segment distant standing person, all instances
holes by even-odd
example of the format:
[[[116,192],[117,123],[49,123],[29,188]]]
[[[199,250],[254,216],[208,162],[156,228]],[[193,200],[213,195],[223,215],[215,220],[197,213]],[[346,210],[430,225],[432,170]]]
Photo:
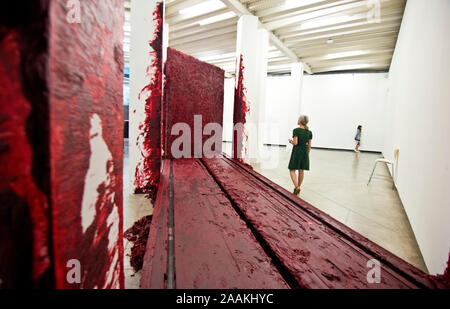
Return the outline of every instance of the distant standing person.
[[[354,151],[358,153],[360,152],[359,149],[361,141],[361,137],[362,127],[360,124],[357,128],[357,132],[355,138],[354,138],[356,142],[356,146],[354,150]]]
[[[312,132],[309,130],[308,125],[309,120],[308,116],[303,115],[299,117],[298,123],[299,127],[293,130],[293,139],[288,140],[293,146],[290,161],[288,167],[290,171],[290,175],[292,180],[295,187],[294,192],[295,195],[299,195],[304,177],[304,171],[309,169],[309,155],[311,148]],[[298,169],[298,178],[296,172]]]

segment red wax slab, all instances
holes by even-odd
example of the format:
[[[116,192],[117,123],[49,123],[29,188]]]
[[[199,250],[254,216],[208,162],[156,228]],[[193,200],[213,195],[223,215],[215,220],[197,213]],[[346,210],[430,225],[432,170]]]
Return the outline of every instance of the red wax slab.
[[[203,160],[218,182],[224,189],[235,205],[239,208],[246,220],[267,243],[278,258],[294,277],[302,288],[434,288],[438,287],[435,281],[418,269],[383,249],[339,222],[293,195],[260,175],[235,161],[224,158],[204,159]],[[376,258],[381,264],[381,283],[368,283],[367,278],[368,271],[367,262]]]
[[[255,178],[260,181],[273,188],[296,205],[334,230],[338,231],[342,236],[352,241],[358,247],[372,255],[377,259],[381,260],[395,269],[401,274],[416,282],[424,287],[431,288],[447,288],[450,286],[449,282],[449,266],[443,275],[434,276],[425,274],[424,272],[412,265],[363,236],[305,201],[298,198],[293,198],[291,193],[275,183],[256,172],[248,165],[240,163],[235,165],[245,170]],[[447,281],[441,279],[447,275]],[[228,158],[227,154],[223,155]],[[235,162],[228,160],[230,162]],[[450,263],[450,254],[449,261]]]
[[[123,174],[123,47],[123,0],[95,1],[79,1],[80,15],[80,23],[70,23],[67,18],[69,9],[65,0],[52,0],[49,12],[49,55],[47,73],[49,77],[48,88],[50,151],[51,189],[51,209],[53,253],[55,272],[55,287],[60,288],[123,288],[122,178]],[[73,259],[79,260],[81,268],[81,283],[69,282],[66,277],[70,268],[66,264]]]
[[[140,92],[139,97],[146,95],[145,104],[145,120],[139,127],[139,139],[143,139],[141,152],[143,159],[138,163],[135,170],[135,178],[134,189],[135,193],[147,193],[153,203],[155,199],[158,186],[161,164],[161,141],[162,109],[162,91],[163,43],[163,24],[164,2],[160,0],[157,4],[153,13],[153,19],[156,23],[153,40],[148,43],[154,49],[151,53],[151,62],[147,68],[147,72],[149,79],[149,84]]]
[[[169,207],[170,173],[170,160],[163,160],[159,186],[154,207],[153,215],[143,263],[142,274],[140,282],[140,287],[146,289],[152,288],[155,289],[162,289],[167,288],[168,266],[168,215]]]
[[[174,231],[176,288],[187,289],[207,288],[222,289],[267,289],[289,288],[280,274],[244,222],[238,215],[227,198],[198,159],[182,159],[173,161],[174,213]]]
[[[178,135],[171,135],[171,131],[173,126],[178,123],[184,123],[188,125],[190,129],[191,141],[191,158],[199,152],[198,158],[202,156],[202,147],[205,143],[215,132],[206,132],[197,137],[198,145],[199,149],[194,147],[194,115],[202,115],[202,121],[198,127],[201,134],[208,123],[215,123],[222,126],[223,120],[224,80],[224,71],[217,67],[204,62],[171,48],[168,48],[165,66],[164,99],[164,128],[163,132],[164,144],[164,155],[169,158],[173,158],[171,147],[174,140],[178,138]],[[214,151],[215,153],[220,154],[222,145],[220,141]],[[219,129],[220,139],[221,142],[222,133]]]
[[[10,16],[11,22],[8,26],[4,19],[0,19],[0,276],[1,282],[0,287],[5,289],[38,287],[45,288],[51,287],[52,271],[50,253],[48,211],[49,207],[48,130],[48,108],[45,93],[41,87],[47,84],[46,76],[42,74],[42,67],[46,65],[46,61],[38,61],[47,55],[45,44],[45,18],[38,16],[43,10],[45,15],[46,7],[42,6],[41,11],[34,7],[36,16],[28,16],[29,20],[23,21],[24,10],[1,12]]]
[[[123,57],[122,47],[123,33],[123,1],[82,1],[69,8],[65,0],[31,1],[9,6],[0,19],[0,73],[1,129],[0,146],[1,174],[0,181],[2,209],[0,217],[2,236],[9,238],[6,247],[12,250],[3,260],[4,252],[0,250],[2,281],[6,278],[8,287],[13,277],[13,287],[21,287],[94,288],[123,287],[122,202],[123,121],[122,101]],[[66,276],[73,266],[74,259],[80,262],[81,283],[69,282]],[[80,22],[71,19],[73,9],[80,11]],[[9,269],[7,275],[3,277],[3,269]],[[22,270],[15,267],[23,263]]]
[[[243,55],[240,55],[237,67],[238,73],[236,77],[236,81],[234,97],[233,124],[235,126],[239,124],[243,125],[238,129],[233,131],[233,158],[243,162],[246,155],[247,150],[245,147],[245,143],[248,138],[247,132],[245,130],[243,126],[246,122],[247,113],[250,111],[250,103],[246,97],[246,90],[244,78],[244,73],[245,67],[243,61]]]

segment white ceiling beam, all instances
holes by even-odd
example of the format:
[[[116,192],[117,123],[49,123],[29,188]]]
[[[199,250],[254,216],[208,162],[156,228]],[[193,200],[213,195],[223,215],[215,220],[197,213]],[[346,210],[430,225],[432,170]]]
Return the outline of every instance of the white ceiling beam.
[[[197,24],[191,26],[186,28],[181,29],[177,29],[177,31],[172,31],[172,27],[170,30],[171,30],[169,35],[173,38],[180,38],[192,35],[210,31],[220,29],[226,27],[233,26],[237,27],[237,17],[233,18],[222,21],[205,25],[201,26]]]
[[[325,39],[332,38],[332,39],[344,36],[345,35],[351,35],[355,34],[359,35],[364,34],[371,34],[383,32],[391,30],[399,29],[400,25],[398,22],[390,22],[390,23],[371,25],[372,26],[363,25],[334,30],[305,34],[301,34],[283,39],[287,46],[289,42],[302,41],[321,39]]]
[[[389,54],[392,58],[392,55],[393,49],[378,49],[380,50],[372,49],[365,49],[363,54],[356,56],[346,56],[343,54],[344,56],[339,57],[338,54],[337,56],[333,56],[333,54],[337,54],[339,53],[328,53],[310,57],[304,57],[305,61],[309,61],[307,62],[310,63],[321,61],[335,61],[343,59],[354,59],[357,57],[366,57],[374,55]],[[329,57],[334,57],[332,58]]]
[[[263,10],[259,10],[254,13],[261,17],[261,21],[265,23],[271,21],[278,19],[281,17],[290,17],[293,15],[297,15],[301,14],[308,13],[328,8],[334,7],[353,2],[357,1],[359,0],[344,0],[338,1],[332,0],[329,0],[306,5],[301,1],[293,2],[288,5],[281,5],[274,8]]]
[[[329,47],[325,46],[321,47],[317,46],[306,48],[302,48],[304,47],[298,49],[298,54],[303,58],[314,57],[326,54],[344,52],[358,50],[368,50],[385,49],[389,49],[394,50],[395,46],[395,40],[392,39],[388,41],[379,41],[380,43],[367,42],[363,44],[349,44],[338,46]]]
[[[259,21],[260,26],[268,31],[270,40],[274,45],[294,62],[301,61],[296,54],[292,51],[286,46],[284,44],[273,32],[269,30]],[[239,16],[246,15],[253,15],[242,3],[237,0],[221,0],[228,8],[234,12]],[[304,63],[305,72],[306,70],[309,74],[313,74],[312,73],[311,69],[307,63]]]
[[[248,1],[248,6],[247,4],[248,9],[252,12],[256,12],[258,10],[267,9],[275,7],[279,5],[279,4],[285,2],[282,0],[283,1],[264,0],[260,0],[256,1]]]
[[[319,63],[323,64],[341,62],[349,62],[354,63],[358,61],[367,62],[374,61],[378,61],[392,58],[392,50],[384,51],[376,52],[374,51],[370,53],[356,56],[349,56],[331,59],[327,59],[327,55],[319,57],[309,58],[309,62],[313,65]]]
[[[357,41],[357,38],[351,36],[355,35],[364,36],[372,34],[385,35],[388,33],[398,33],[400,25],[397,26],[391,26],[383,30],[382,28],[378,29],[376,32],[372,30],[368,29],[363,29],[343,32],[333,36],[333,40],[344,37],[346,35],[350,36],[350,40]],[[285,42],[286,46],[298,45],[298,43],[312,41],[325,40],[329,38],[329,35],[319,35],[321,36],[307,37],[303,37],[286,39]]]
[[[197,41],[208,38],[212,38],[223,35],[232,33],[236,34],[237,29],[236,25],[232,25],[234,26],[225,27],[218,29],[197,34],[195,34],[181,38],[170,38],[169,43],[169,45],[173,44],[174,45],[188,43]]]
[[[326,17],[326,18],[340,16],[344,14],[350,9],[367,10],[366,6],[365,1],[361,1],[354,3],[350,3],[346,5],[339,6],[317,11],[318,12],[304,13],[300,12],[299,15],[286,18],[282,18],[278,20],[266,23],[265,25],[268,30],[272,31],[281,28],[289,26],[295,24],[299,24],[306,21],[315,20]]]
[[[379,70],[388,69],[390,64],[390,61],[379,62],[367,63],[363,66],[358,67],[358,64],[350,64],[338,65],[318,66],[314,67],[314,71],[317,73],[328,72],[340,70]],[[349,68],[342,68],[344,67],[355,67],[351,69]]]
[[[342,60],[332,61],[323,61],[312,63],[313,68],[320,67],[333,66],[354,65],[359,65],[364,66],[368,64],[377,63],[390,63],[392,56],[390,57],[387,56],[383,57],[373,57],[363,58]]]
[[[216,48],[214,46],[214,49],[204,50],[203,51],[195,50],[191,51],[190,55],[196,58],[200,58],[214,56],[221,54],[234,53],[235,51],[235,47],[226,46],[228,47]]]
[[[313,21],[326,20],[332,17],[347,16],[352,16],[358,14],[362,14],[367,15],[369,9],[366,1],[335,1],[336,5],[332,6],[328,5],[323,9],[316,9],[304,11],[300,10],[294,11],[289,14],[283,14],[269,18],[261,18],[261,21],[266,25],[269,30],[278,30],[287,27],[291,27],[294,25],[300,25],[305,22]],[[379,0],[382,2],[380,15],[383,16],[392,12],[393,11],[403,11],[404,7],[404,0]]]
[[[207,27],[214,28],[214,29],[219,28],[225,25],[236,24],[238,20],[238,16],[234,16],[217,22],[205,25],[200,25],[197,20],[197,22],[183,22],[176,24],[168,24],[172,27],[170,29],[171,33],[176,33],[182,31],[187,31],[185,32],[195,29],[203,29],[201,28],[207,29]]]
[[[183,25],[188,24],[197,23],[202,20],[208,18],[228,12],[228,8],[224,8],[192,17],[187,17],[183,14],[179,14],[173,17],[169,18],[167,18],[167,22],[171,25],[177,26],[178,25]]]
[[[205,1],[206,0],[182,0],[178,1],[175,1],[169,4],[166,4],[165,13],[167,17],[178,14],[179,11],[186,8],[196,5]]]
[[[399,25],[402,18],[402,14],[397,14],[391,17],[383,17],[381,24],[368,24],[364,13],[360,18],[347,22],[319,27],[312,29],[301,29],[301,26],[294,27],[284,31],[276,32],[276,33],[280,39],[285,39],[291,37],[312,34],[324,33],[326,32],[343,30],[359,26],[369,28],[374,27],[377,25],[384,25],[389,23]]]
[[[228,44],[233,45],[231,44],[235,44],[236,40],[236,33],[228,33],[230,34],[223,35],[216,37],[203,39],[191,42],[183,43],[178,43],[174,44],[174,43],[169,44],[169,46],[178,48],[178,47],[182,48],[187,49],[190,47],[194,48],[198,47],[200,49],[203,47],[207,48],[211,48],[211,46],[217,47],[220,46],[225,46]]]
[[[337,47],[348,46],[352,44],[364,44],[368,42],[372,43],[376,43],[391,42],[396,40],[396,33],[395,29],[390,31],[373,33],[370,34],[366,33],[356,35],[348,36],[341,36],[333,37],[333,43],[329,44],[327,43],[327,39],[323,39],[323,38],[316,40],[304,42],[300,44],[295,44],[295,46],[291,47],[294,50],[301,48],[307,49],[312,47],[313,48],[332,48]]]

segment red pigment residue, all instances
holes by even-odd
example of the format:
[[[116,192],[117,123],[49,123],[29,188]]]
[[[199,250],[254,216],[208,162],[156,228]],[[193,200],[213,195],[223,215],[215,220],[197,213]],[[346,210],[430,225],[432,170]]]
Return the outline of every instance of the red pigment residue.
[[[135,172],[135,193],[148,193],[151,200],[155,200],[160,175],[161,157],[161,115],[162,73],[162,59],[163,55],[162,51],[163,33],[163,16],[164,6],[163,2],[159,2],[153,14],[154,20],[156,23],[156,27],[153,40],[149,43],[153,50],[151,53],[152,59],[151,63],[147,69],[147,73],[151,78],[150,82],[141,92],[140,97],[143,92],[148,92],[150,96],[146,99],[145,110],[146,115],[144,123],[139,126],[140,134],[137,140],[142,139],[142,147],[140,150],[143,160],[138,163]],[[139,142],[137,144],[139,148]]]
[[[436,278],[441,282],[448,288],[450,288],[450,252],[449,255],[449,259],[447,263],[447,267],[443,275],[437,275]]]
[[[151,214],[150,216],[146,216],[135,222],[133,226],[124,232],[124,236],[128,241],[133,242],[133,246],[131,249],[130,264],[137,273],[141,268],[142,270],[144,256],[152,218]]]
[[[241,53],[239,61],[238,72],[236,77],[237,81],[237,85],[235,86],[234,107],[233,122],[233,126],[239,123],[243,125],[246,123],[246,116],[250,109],[250,105],[245,95],[246,91],[244,84],[244,72],[243,55]],[[244,143],[248,138],[247,134],[244,129],[239,131],[235,130],[233,132],[233,158],[243,162],[243,157],[246,151],[244,148]]]

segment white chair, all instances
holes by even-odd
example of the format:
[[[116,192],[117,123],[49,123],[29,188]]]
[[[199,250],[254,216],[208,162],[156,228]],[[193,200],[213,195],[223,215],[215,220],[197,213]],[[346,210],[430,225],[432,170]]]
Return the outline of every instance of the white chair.
[[[392,188],[394,191],[395,187],[395,167],[396,163],[398,160],[399,153],[399,149],[396,149],[394,153],[394,160],[396,161],[392,161],[385,159],[378,159],[376,160],[371,174],[368,182],[367,185],[369,185],[374,174],[376,167],[378,163],[384,163],[387,165],[391,165],[392,173],[393,186]]]

